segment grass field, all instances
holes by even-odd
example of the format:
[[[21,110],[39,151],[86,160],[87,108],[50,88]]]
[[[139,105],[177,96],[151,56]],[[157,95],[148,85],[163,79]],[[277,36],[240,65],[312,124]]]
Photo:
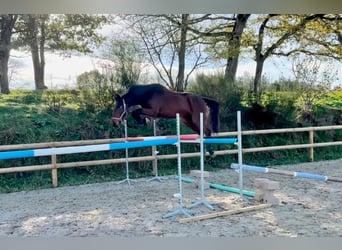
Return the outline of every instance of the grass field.
[[[42,92],[21,90],[14,90],[8,95],[0,95],[0,145],[77,140],[123,137],[123,129],[114,129],[110,123],[111,107],[100,108],[89,104],[75,91],[46,91]],[[60,186],[115,180],[125,179],[125,168],[123,164],[118,166],[110,166],[86,167],[74,169],[59,170],[59,182]],[[15,174],[0,175],[0,192],[6,192],[47,187],[51,187],[51,176],[49,171],[40,171]],[[280,151],[245,154],[244,159],[251,164],[264,165],[288,164],[309,161],[307,150],[286,150]],[[317,117],[322,121],[322,125],[342,124],[342,88],[329,94],[324,100],[320,100],[317,104]],[[288,143],[302,143],[307,141],[307,134],[290,135],[276,135],[256,136],[243,140],[247,147],[282,145]],[[58,160],[66,161],[104,159],[110,157],[124,157],[123,152],[115,152],[111,154],[101,152],[94,153],[63,156]],[[0,161],[0,168],[49,163],[50,159],[46,157]],[[341,159],[342,147],[330,147],[315,150],[316,160]],[[221,156],[206,159],[206,168],[212,170],[226,168],[229,162],[236,161],[235,156]],[[131,164],[133,169],[131,173],[132,177],[139,177],[151,175],[151,162],[146,162]],[[130,136],[149,135],[153,134],[151,127],[139,127],[129,118]],[[333,133],[323,132],[315,133],[315,141],[323,141],[342,140],[342,131],[337,131]],[[175,161],[168,161],[159,163],[160,174],[170,174],[174,172]],[[174,121],[161,121],[161,125],[165,134],[173,134],[175,126]],[[130,156],[138,156],[150,153],[150,149],[130,150]],[[186,166],[198,166],[198,159],[188,159],[183,161]],[[185,146],[185,150],[193,151],[193,146]],[[183,126],[182,131],[187,131]]]

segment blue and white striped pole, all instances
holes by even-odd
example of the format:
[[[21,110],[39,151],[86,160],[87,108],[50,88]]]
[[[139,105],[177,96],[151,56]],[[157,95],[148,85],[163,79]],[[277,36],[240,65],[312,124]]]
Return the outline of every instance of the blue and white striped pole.
[[[251,171],[263,173],[269,173],[285,175],[301,178],[312,179],[324,181],[329,181],[342,182],[342,178],[336,177],[330,177],[323,175],[316,174],[303,172],[289,171],[264,167],[249,165],[232,163],[230,168],[236,169],[240,169],[240,168],[247,171]]]
[[[0,160],[1,160],[32,157],[54,155],[60,155],[78,153],[105,151],[124,149],[136,148],[143,147],[158,145],[168,145],[177,143],[178,138],[163,138],[161,139],[147,140],[117,143],[104,144],[94,145],[78,146],[68,147],[52,148],[42,149],[35,149],[10,151],[0,152]]]

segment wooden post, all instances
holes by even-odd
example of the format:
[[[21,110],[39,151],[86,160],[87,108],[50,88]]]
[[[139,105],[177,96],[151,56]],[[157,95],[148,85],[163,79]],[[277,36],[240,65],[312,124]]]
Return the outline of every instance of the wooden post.
[[[157,154],[157,148],[156,146],[152,146],[152,155],[154,159],[152,162],[152,168],[153,166],[152,173],[152,174],[156,176],[158,175],[158,171]],[[156,127],[156,121],[157,120],[153,119],[153,128],[154,136],[158,135],[157,134]]]
[[[55,189],[58,185],[57,167],[57,159],[56,155],[51,155],[52,172],[52,184]]]
[[[152,173],[154,175],[158,175],[157,161],[156,154],[157,156],[156,152],[157,148],[156,150],[156,146],[152,146],[152,155],[154,159],[152,162],[152,168],[153,166]]]
[[[309,158],[312,163],[314,160],[314,148],[315,147],[311,146],[309,150]],[[312,145],[314,144],[314,132],[315,131],[311,130],[309,132],[309,143]]]

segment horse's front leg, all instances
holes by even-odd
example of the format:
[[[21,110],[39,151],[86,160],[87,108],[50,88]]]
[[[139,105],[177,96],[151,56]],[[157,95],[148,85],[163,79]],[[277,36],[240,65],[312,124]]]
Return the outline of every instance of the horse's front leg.
[[[139,108],[132,111],[132,116],[137,122],[139,124],[147,125],[146,117],[148,117],[152,119],[155,119],[155,112],[154,114],[153,110],[144,108]]]
[[[139,124],[143,125],[147,125],[146,120],[147,119],[145,119],[141,116],[142,114],[142,110],[140,107],[139,109],[135,109],[131,114],[135,121]]]

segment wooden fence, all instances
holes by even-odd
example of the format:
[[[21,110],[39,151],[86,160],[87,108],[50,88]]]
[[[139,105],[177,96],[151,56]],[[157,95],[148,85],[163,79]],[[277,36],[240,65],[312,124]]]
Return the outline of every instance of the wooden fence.
[[[342,125],[338,125],[334,126],[307,127],[299,128],[272,129],[260,130],[252,130],[242,131],[242,136],[250,136],[264,134],[289,133],[309,132],[309,140],[307,144],[284,145],[262,147],[250,148],[243,148],[241,152],[245,153],[260,152],[269,151],[307,148],[309,152],[310,161],[314,161],[314,148],[332,146],[342,146],[342,141],[338,141],[315,143],[314,140],[314,131],[321,131],[338,130],[342,129]],[[125,158],[98,160],[74,162],[70,162],[58,163],[57,159],[57,155],[51,154],[51,163],[49,164],[17,167],[4,168],[0,168],[0,174],[32,171],[51,170],[52,176],[52,183],[53,187],[58,187],[58,180],[57,171],[58,169],[78,167],[92,166],[116,164],[126,162]],[[0,146],[0,152],[6,151],[51,148],[75,146],[94,145],[119,142],[123,142],[125,138],[118,138],[114,139],[90,140],[41,143],[28,144],[8,145]],[[128,162],[151,161],[155,162],[155,159],[159,160],[176,159],[178,154],[157,155],[156,156],[154,146],[152,148],[151,156],[133,157],[128,158]],[[233,149],[229,150],[223,150],[215,151],[216,156],[217,155],[238,154],[238,149]],[[237,131],[233,132],[224,132],[217,135],[219,137],[237,137]],[[182,158],[200,157],[200,152],[193,152],[191,153],[182,153]],[[153,170],[155,172],[155,165]]]

